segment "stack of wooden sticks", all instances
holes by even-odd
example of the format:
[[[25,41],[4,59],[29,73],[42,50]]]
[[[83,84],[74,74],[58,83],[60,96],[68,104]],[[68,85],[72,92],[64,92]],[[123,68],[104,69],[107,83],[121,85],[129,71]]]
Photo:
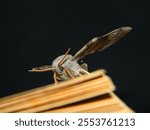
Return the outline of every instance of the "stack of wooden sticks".
[[[48,85],[44,86],[34,89],[19,93],[5,97],[1,98],[0,101],[0,112],[31,112],[58,113],[79,112],[77,113],[86,112],[103,112],[107,113],[118,112],[133,112],[130,108],[117,97],[113,92],[115,89],[115,87],[110,78],[106,75],[104,70],[99,70],[97,71],[92,73],[88,75],[81,76],[70,80],[61,82],[57,84]]]

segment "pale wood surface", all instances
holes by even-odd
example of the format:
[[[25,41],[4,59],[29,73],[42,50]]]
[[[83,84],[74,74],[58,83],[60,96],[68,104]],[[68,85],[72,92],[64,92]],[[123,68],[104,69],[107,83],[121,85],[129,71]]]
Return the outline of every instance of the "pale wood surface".
[[[61,82],[57,84],[54,84],[48,85],[34,89],[19,93],[5,97],[0,99],[0,112],[57,112],[110,112],[133,112],[130,108],[119,99],[113,92],[115,89],[115,87],[112,81],[109,76],[105,75],[105,71],[103,70],[99,70],[90,74],[75,78],[76,79]]]

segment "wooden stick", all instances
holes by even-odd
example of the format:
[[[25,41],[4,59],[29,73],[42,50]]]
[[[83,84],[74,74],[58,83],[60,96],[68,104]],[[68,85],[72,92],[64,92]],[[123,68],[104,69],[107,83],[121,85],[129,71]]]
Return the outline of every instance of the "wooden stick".
[[[105,71],[106,70],[100,70],[96,71],[92,73],[91,74],[90,76],[88,75],[81,76],[76,78],[73,80],[71,80],[60,82],[56,85],[56,84],[47,85],[37,88],[23,92],[22,92],[15,94],[5,97],[1,98],[0,101],[0,108],[2,107],[1,103],[2,104],[8,101],[9,102],[16,100],[20,101],[19,100],[19,99],[26,98],[32,96],[34,97],[35,94],[35,97],[39,94],[49,91],[57,90],[59,87],[59,89],[70,86],[82,83],[83,82],[84,82],[94,79],[103,75],[104,75]]]
[[[101,94],[105,91],[103,91],[103,86],[107,88],[107,92],[113,90],[110,90],[110,88],[113,89],[112,84],[113,83],[108,82],[109,78],[107,77],[101,77],[103,78],[98,78],[91,81],[86,82],[62,89],[56,89],[47,93],[41,93],[43,94],[37,97],[39,98],[35,97],[29,98],[24,99],[24,98],[21,100],[25,100],[18,103],[18,101],[13,103],[11,101],[11,107],[7,104],[8,105],[0,109],[1,112],[13,112],[25,109],[29,109],[30,108],[33,110],[32,108],[36,106],[40,106],[40,109],[36,110],[35,112],[41,111],[41,108],[44,109],[44,104],[48,104],[48,107],[51,108],[52,108],[63,105],[73,102],[79,101],[84,99],[88,97],[88,98],[91,97]],[[108,88],[106,87],[108,84]],[[99,87],[99,91],[97,90]],[[92,95],[92,91],[93,89],[93,93]],[[106,94],[106,89],[105,92]],[[66,101],[69,100],[68,102]],[[47,107],[46,109],[48,109]],[[31,110],[30,112],[32,112]]]
[[[38,88],[24,92],[23,92],[6,97],[0,99],[0,112],[62,112],[115,112],[134,112],[124,103],[112,92],[115,88],[111,80],[108,76],[104,75],[104,71],[100,70],[89,75],[80,76],[71,80],[57,83],[59,84],[52,85],[48,85]],[[55,79],[55,74],[54,77]]]

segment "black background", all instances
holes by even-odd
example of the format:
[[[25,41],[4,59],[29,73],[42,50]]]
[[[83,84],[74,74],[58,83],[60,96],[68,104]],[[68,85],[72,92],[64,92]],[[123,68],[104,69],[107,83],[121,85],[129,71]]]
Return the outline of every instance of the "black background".
[[[127,36],[111,47],[100,53],[94,54],[84,58],[84,61],[88,63],[90,72],[102,68],[106,68],[108,76],[111,76],[114,82],[117,87],[116,94],[134,110],[137,112],[150,112],[150,90],[149,79],[150,75],[149,70],[150,62],[149,58],[150,44],[150,16],[149,12],[150,12],[148,1],[140,0],[117,0],[113,1],[105,0],[67,0],[63,1],[59,0],[39,0],[31,1],[21,0],[8,2],[5,0],[2,4],[2,13],[0,21],[1,40],[0,55],[0,95],[1,97],[47,84],[52,83],[53,81],[51,72],[43,73],[28,73],[27,70],[33,67],[47,64],[51,64],[56,57],[65,53],[68,48],[71,47],[71,54],[75,54],[81,47],[93,37],[102,35],[119,27],[124,26],[130,26],[134,29]]]

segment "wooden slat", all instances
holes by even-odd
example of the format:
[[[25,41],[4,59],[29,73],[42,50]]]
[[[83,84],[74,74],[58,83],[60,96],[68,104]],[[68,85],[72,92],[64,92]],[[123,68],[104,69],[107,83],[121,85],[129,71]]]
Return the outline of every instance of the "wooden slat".
[[[91,73],[91,74],[78,77],[72,80],[64,81],[57,84],[53,84],[44,86],[34,89],[4,97],[0,99],[0,112],[54,112],[60,113],[65,112],[133,112],[130,108],[117,97],[113,92],[115,89],[115,87],[109,76],[105,75],[105,71],[103,70],[98,70],[98,71]]]

